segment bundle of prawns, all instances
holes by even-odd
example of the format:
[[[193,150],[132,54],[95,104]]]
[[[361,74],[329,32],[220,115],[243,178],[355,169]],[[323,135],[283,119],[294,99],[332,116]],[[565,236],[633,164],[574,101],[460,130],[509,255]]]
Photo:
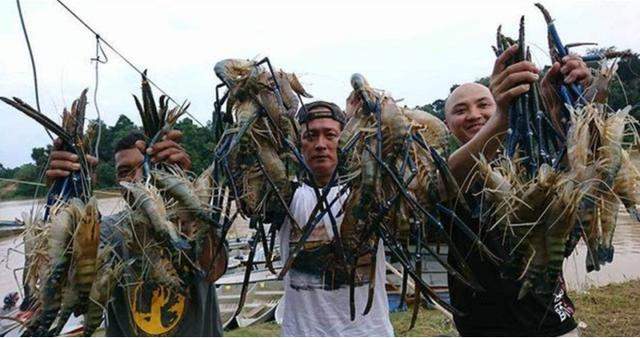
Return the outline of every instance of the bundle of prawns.
[[[258,62],[250,60],[228,59],[217,63],[214,68],[216,74],[228,89],[226,107],[227,120],[233,121],[231,127],[227,129],[216,147],[216,161],[220,163],[234,194],[234,198],[243,216],[250,218],[260,215],[270,218],[280,219],[287,213],[288,201],[292,192],[289,186],[289,180],[297,174],[292,159],[297,151],[298,127],[294,117],[299,105],[299,95],[311,97],[304,89],[295,75],[279,70],[274,72],[268,59]],[[267,63],[269,67],[265,69],[262,63]]]
[[[78,99],[74,101],[70,111],[65,108],[62,115],[62,125],[59,125],[45,115],[17,97],[10,99],[0,96],[0,100],[10,105],[34,120],[45,128],[59,137],[62,142],[62,149],[77,154],[80,165],[80,170],[74,172],[67,177],[56,180],[48,193],[47,204],[52,205],[58,200],[66,200],[73,197],[77,197],[86,202],[91,195],[91,181],[90,168],[86,161],[85,153],[87,154],[95,135],[96,124],[90,125],[86,135],[84,135],[85,112],[87,101],[86,97],[87,89],[84,89]]]
[[[200,273],[209,268],[198,265],[198,258],[202,255],[206,239],[221,227],[212,218],[213,209],[209,205],[215,190],[210,167],[198,177],[175,166],[165,165],[152,167],[146,154],[144,164],[144,179],[137,182],[121,182],[129,205],[119,225],[127,239],[126,244],[134,257],[130,265],[134,266],[133,271],[142,272],[139,278],[147,281],[152,280],[172,288],[180,286],[195,273]],[[142,102],[134,96],[135,102],[141,117],[145,134],[148,138],[147,146],[150,147],[172,128],[188,107],[187,103],[169,109],[168,96],[161,96],[157,107],[145,71],[142,77]]]
[[[518,297],[523,298],[532,290],[547,301],[557,287],[562,268],[564,242],[576,218],[577,202],[581,196],[579,183],[569,179],[559,166],[566,153],[564,130],[568,128],[569,122],[562,116],[552,116],[542,103],[539,83],[532,83],[529,91],[516,98],[509,108],[509,123],[503,152],[495,158],[488,160],[481,155],[477,160],[477,178],[483,190],[479,195],[480,219],[484,232],[499,231],[502,236],[502,244],[508,255],[507,261],[501,266],[507,278],[523,280]],[[525,21],[523,16],[520,20],[518,39],[514,40],[503,35],[499,26],[496,36],[495,56],[501,57],[504,51],[517,43],[519,52],[506,64],[532,60],[529,49],[525,44]],[[565,103],[570,104],[576,103],[568,96]]]
[[[209,181],[210,174],[206,171],[199,177],[195,179],[177,167],[166,166],[163,170],[151,170],[151,180],[144,182],[120,182],[121,186],[125,189],[129,205],[118,224],[125,240],[125,244],[130,254],[130,260],[126,263],[131,266],[128,283],[154,283],[169,289],[184,287],[197,274],[201,275],[210,268],[201,266],[199,262],[206,240],[216,228],[210,224],[211,210],[208,205],[213,189]]]
[[[637,208],[640,203],[640,173],[637,166],[632,159],[627,149],[638,140],[637,131],[632,127],[638,123],[630,114],[631,105],[614,112],[602,104],[593,103],[572,111],[572,125],[568,137],[568,153],[567,158],[573,180],[582,182],[583,196],[579,204],[579,216],[567,241],[565,256],[570,255],[581,237],[587,246],[586,267],[587,271],[600,270],[600,266],[613,261],[614,249],[612,242],[620,206],[624,206],[633,219],[640,222],[640,215]]]
[[[96,200],[92,195],[89,169],[85,157],[95,134],[95,124],[90,125],[86,134],[83,133],[84,127],[87,89],[73,102],[71,110],[64,109],[62,127],[18,98],[12,100],[0,98],[36,121],[55,134],[62,140],[63,148],[78,155],[81,167],[79,171],[55,181],[47,196],[47,206],[44,223],[33,220],[36,215],[31,215],[25,234],[26,262],[25,285],[33,294],[34,301],[32,307],[34,314],[27,323],[25,335],[41,336],[59,334],[71,313],[86,315],[98,269],[97,261],[100,226],[100,217]]]
[[[571,119],[567,142],[566,168],[561,170],[544,163],[538,168],[536,176],[530,179],[521,174],[526,171],[521,161],[502,156],[490,162],[481,157],[478,166],[483,187],[483,212],[486,218],[493,220],[493,226],[503,233],[504,244],[512,255],[505,267],[507,275],[524,281],[518,297],[523,298],[532,289],[536,295],[549,299],[555,291],[562,272],[563,259],[571,254],[580,238],[584,238],[587,248],[586,271],[598,270],[601,265],[612,261],[613,255],[612,241],[620,204],[624,204],[630,214],[638,218],[637,210],[640,175],[623,144],[625,125],[632,122],[628,114],[630,107],[611,113],[602,104],[589,104],[578,108],[571,108]]]
[[[227,88],[226,114],[231,124],[225,131],[216,148],[214,162],[220,182],[231,193],[228,202],[234,201],[243,216],[249,218],[252,228],[257,228],[258,241],[262,241],[268,254],[273,250],[276,226],[271,227],[271,244],[268,249],[266,244],[267,236],[264,232],[263,223],[281,224],[285,216],[290,216],[289,205],[292,195],[291,182],[297,175],[301,157],[298,151],[298,127],[294,117],[300,103],[300,96],[311,97],[304,89],[294,74],[279,70],[274,72],[269,59],[260,61],[229,59],[218,62],[214,68],[216,74]],[[221,206],[222,200],[216,201]],[[262,65],[267,63],[267,69]]]
[[[489,224],[489,230],[498,229],[503,235],[503,244],[509,254],[509,259],[503,266],[505,276],[523,281],[518,297],[522,298],[531,292],[550,305],[561,279],[563,259],[570,255],[580,238],[584,238],[588,248],[587,271],[598,270],[600,264],[611,262],[613,254],[612,240],[619,204],[623,203],[629,212],[637,218],[638,171],[630,160],[623,141],[626,128],[630,125],[629,107],[613,113],[602,103],[613,71],[605,67],[596,77],[591,86],[585,90],[578,84],[566,85],[560,84],[558,90],[560,99],[565,104],[558,116],[552,115],[538,97],[539,83],[534,83],[529,92],[522,95],[510,108],[510,121],[504,154],[490,161],[482,157],[478,158],[478,174],[483,187],[480,204],[483,224]],[[551,55],[566,55],[566,46],[562,45],[548,13],[541,5],[537,4],[548,23]],[[519,45],[520,52],[515,61],[530,59],[529,53],[524,54],[524,17],[520,23]],[[512,43],[498,31],[498,54]]]
[[[214,68],[215,74],[223,83],[217,87],[226,87],[227,91],[221,100],[216,101],[218,121],[227,121],[228,125],[216,146],[213,173],[220,187],[225,193],[214,199],[213,205],[224,211],[218,215],[224,224],[223,237],[238,213],[249,219],[250,228],[256,230],[253,238],[239,304],[236,313],[240,312],[244,303],[253,260],[258,243],[262,244],[265,253],[266,265],[272,273],[276,273],[271,261],[275,245],[275,233],[286,216],[295,223],[288,206],[293,194],[291,183],[299,172],[299,164],[308,173],[298,149],[298,127],[294,118],[301,100],[300,96],[311,97],[304,89],[294,74],[280,70],[274,71],[269,59],[257,60],[228,59],[218,62]],[[238,210],[232,217],[230,205],[233,201]],[[226,111],[223,118],[220,108],[226,99]],[[271,223],[269,234],[265,231],[264,223]]]

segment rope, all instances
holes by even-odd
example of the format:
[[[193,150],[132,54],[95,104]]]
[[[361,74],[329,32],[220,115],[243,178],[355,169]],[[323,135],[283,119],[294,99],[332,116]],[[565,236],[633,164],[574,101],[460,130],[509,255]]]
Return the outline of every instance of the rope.
[[[55,0],[63,7],[77,20],[88,30],[91,32],[110,49],[135,71],[141,76],[143,75],[143,72],[137,67],[127,58],[114,47],[107,41],[81,18],[72,10],[65,4],[60,0]],[[181,105],[153,81],[147,76],[147,81],[159,91],[163,94],[167,96],[170,101],[177,105]],[[200,121],[187,111],[186,110],[186,114],[199,124],[202,128],[206,126],[200,122]]]
[[[99,84],[99,64],[105,64],[108,62],[108,58],[101,45],[100,44],[100,36],[96,34],[96,57],[90,60],[95,61],[95,83],[93,95],[93,100],[97,116],[98,130],[96,139],[95,150],[95,156],[99,161],[99,146],[101,138],[102,126],[101,119],[101,115],[98,104],[97,99],[97,95]],[[100,52],[104,57],[104,62],[100,57]]]
[[[36,101],[36,105],[39,112],[41,111],[39,98],[39,94],[37,78],[37,74],[35,62],[31,46],[26,27],[24,20],[23,14],[21,9],[20,0],[16,0],[17,7],[22,28],[27,46],[31,62],[34,84],[35,95]],[[44,129],[52,141],[53,139],[52,134],[45,128]]]

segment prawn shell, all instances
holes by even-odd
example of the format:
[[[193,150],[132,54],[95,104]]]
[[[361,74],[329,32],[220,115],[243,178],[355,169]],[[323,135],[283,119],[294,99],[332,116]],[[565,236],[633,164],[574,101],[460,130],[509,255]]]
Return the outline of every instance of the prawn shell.
[[[77,289],[80,307],[75,314],[83,313],[90,290],[96,275],[97,267],[97,259],[100,230],[100,217],[97,205],[97,201],[93,196],[86,205],[74,236],[72,260],[72,269],[71,277]]]

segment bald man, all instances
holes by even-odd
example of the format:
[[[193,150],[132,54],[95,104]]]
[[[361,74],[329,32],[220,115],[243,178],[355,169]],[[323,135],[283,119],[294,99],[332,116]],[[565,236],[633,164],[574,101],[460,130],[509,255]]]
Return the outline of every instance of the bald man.
[[[463,317],[454,316],[455,325],[462,336],[550,336],[577,335],[576,323],[573,319],[574,306],[566,294],[563,278],[559,279],[554,298],[550,304],[543,304],[530,293],[522,299],[518,300],[519,281],[502,278],[500,268],[482,258],[475,245],[463,234],[453,227],[452,238],[461,252],[467,253],[465,262],[471,269],[485,292],[474,291],[453,278],[449,277],[449,287],[452,304],[467,315]],[[531,84],[539,79],[539,69],[531,63],[524,61],[507,67],[506,63],[517,51],[517,46],[513,46],[498,57],[495,64],[489,88],[477,83],[467,83],[460,86],[451,93],[445,105],[445,122],[453,135],[459,140],[462,146],[449,157],[449,164],[452,172],[462,186],[467,177],[472,177],[476,158],[481,154],[490,159],[495,156],[508,128],[508,109],[513,100],[530,89]],[[589,81],[589,70],[579,57],[571,56],[563,60],[563,64],[555,63],[542,81],[543,98],[554,115],[558,113],[561,106],[553,88],[563,78],[566,83]],[[501,235],[482,227],[477,218],[466,215],[464,220],[482,238],[484,243],[496,254],[506,260],[509,256],[500,243]],[[458,269],[462,264],[449,255],[449,263]]]
[[[494,113],[496,109],[496,105],[490,90],[484,85],[477,83],[465,83],[451,92],[445,104],[446,122],[448,126],[454,135],[460,142],[464,144],[468,142],[475,136]]]

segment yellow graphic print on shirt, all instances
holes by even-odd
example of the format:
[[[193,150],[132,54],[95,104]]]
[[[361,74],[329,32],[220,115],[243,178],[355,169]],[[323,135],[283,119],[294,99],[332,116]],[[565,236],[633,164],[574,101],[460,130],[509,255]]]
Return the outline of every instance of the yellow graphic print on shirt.
[[[138,330],[148,335],[158,336],[161,335],[172,335],[172,332],[181,321],[184,315],[185,303],[185,296],[177,291],[173,291],[162,286],[152,287],[142,284],[135,287],[130,304],[133,320]]]

